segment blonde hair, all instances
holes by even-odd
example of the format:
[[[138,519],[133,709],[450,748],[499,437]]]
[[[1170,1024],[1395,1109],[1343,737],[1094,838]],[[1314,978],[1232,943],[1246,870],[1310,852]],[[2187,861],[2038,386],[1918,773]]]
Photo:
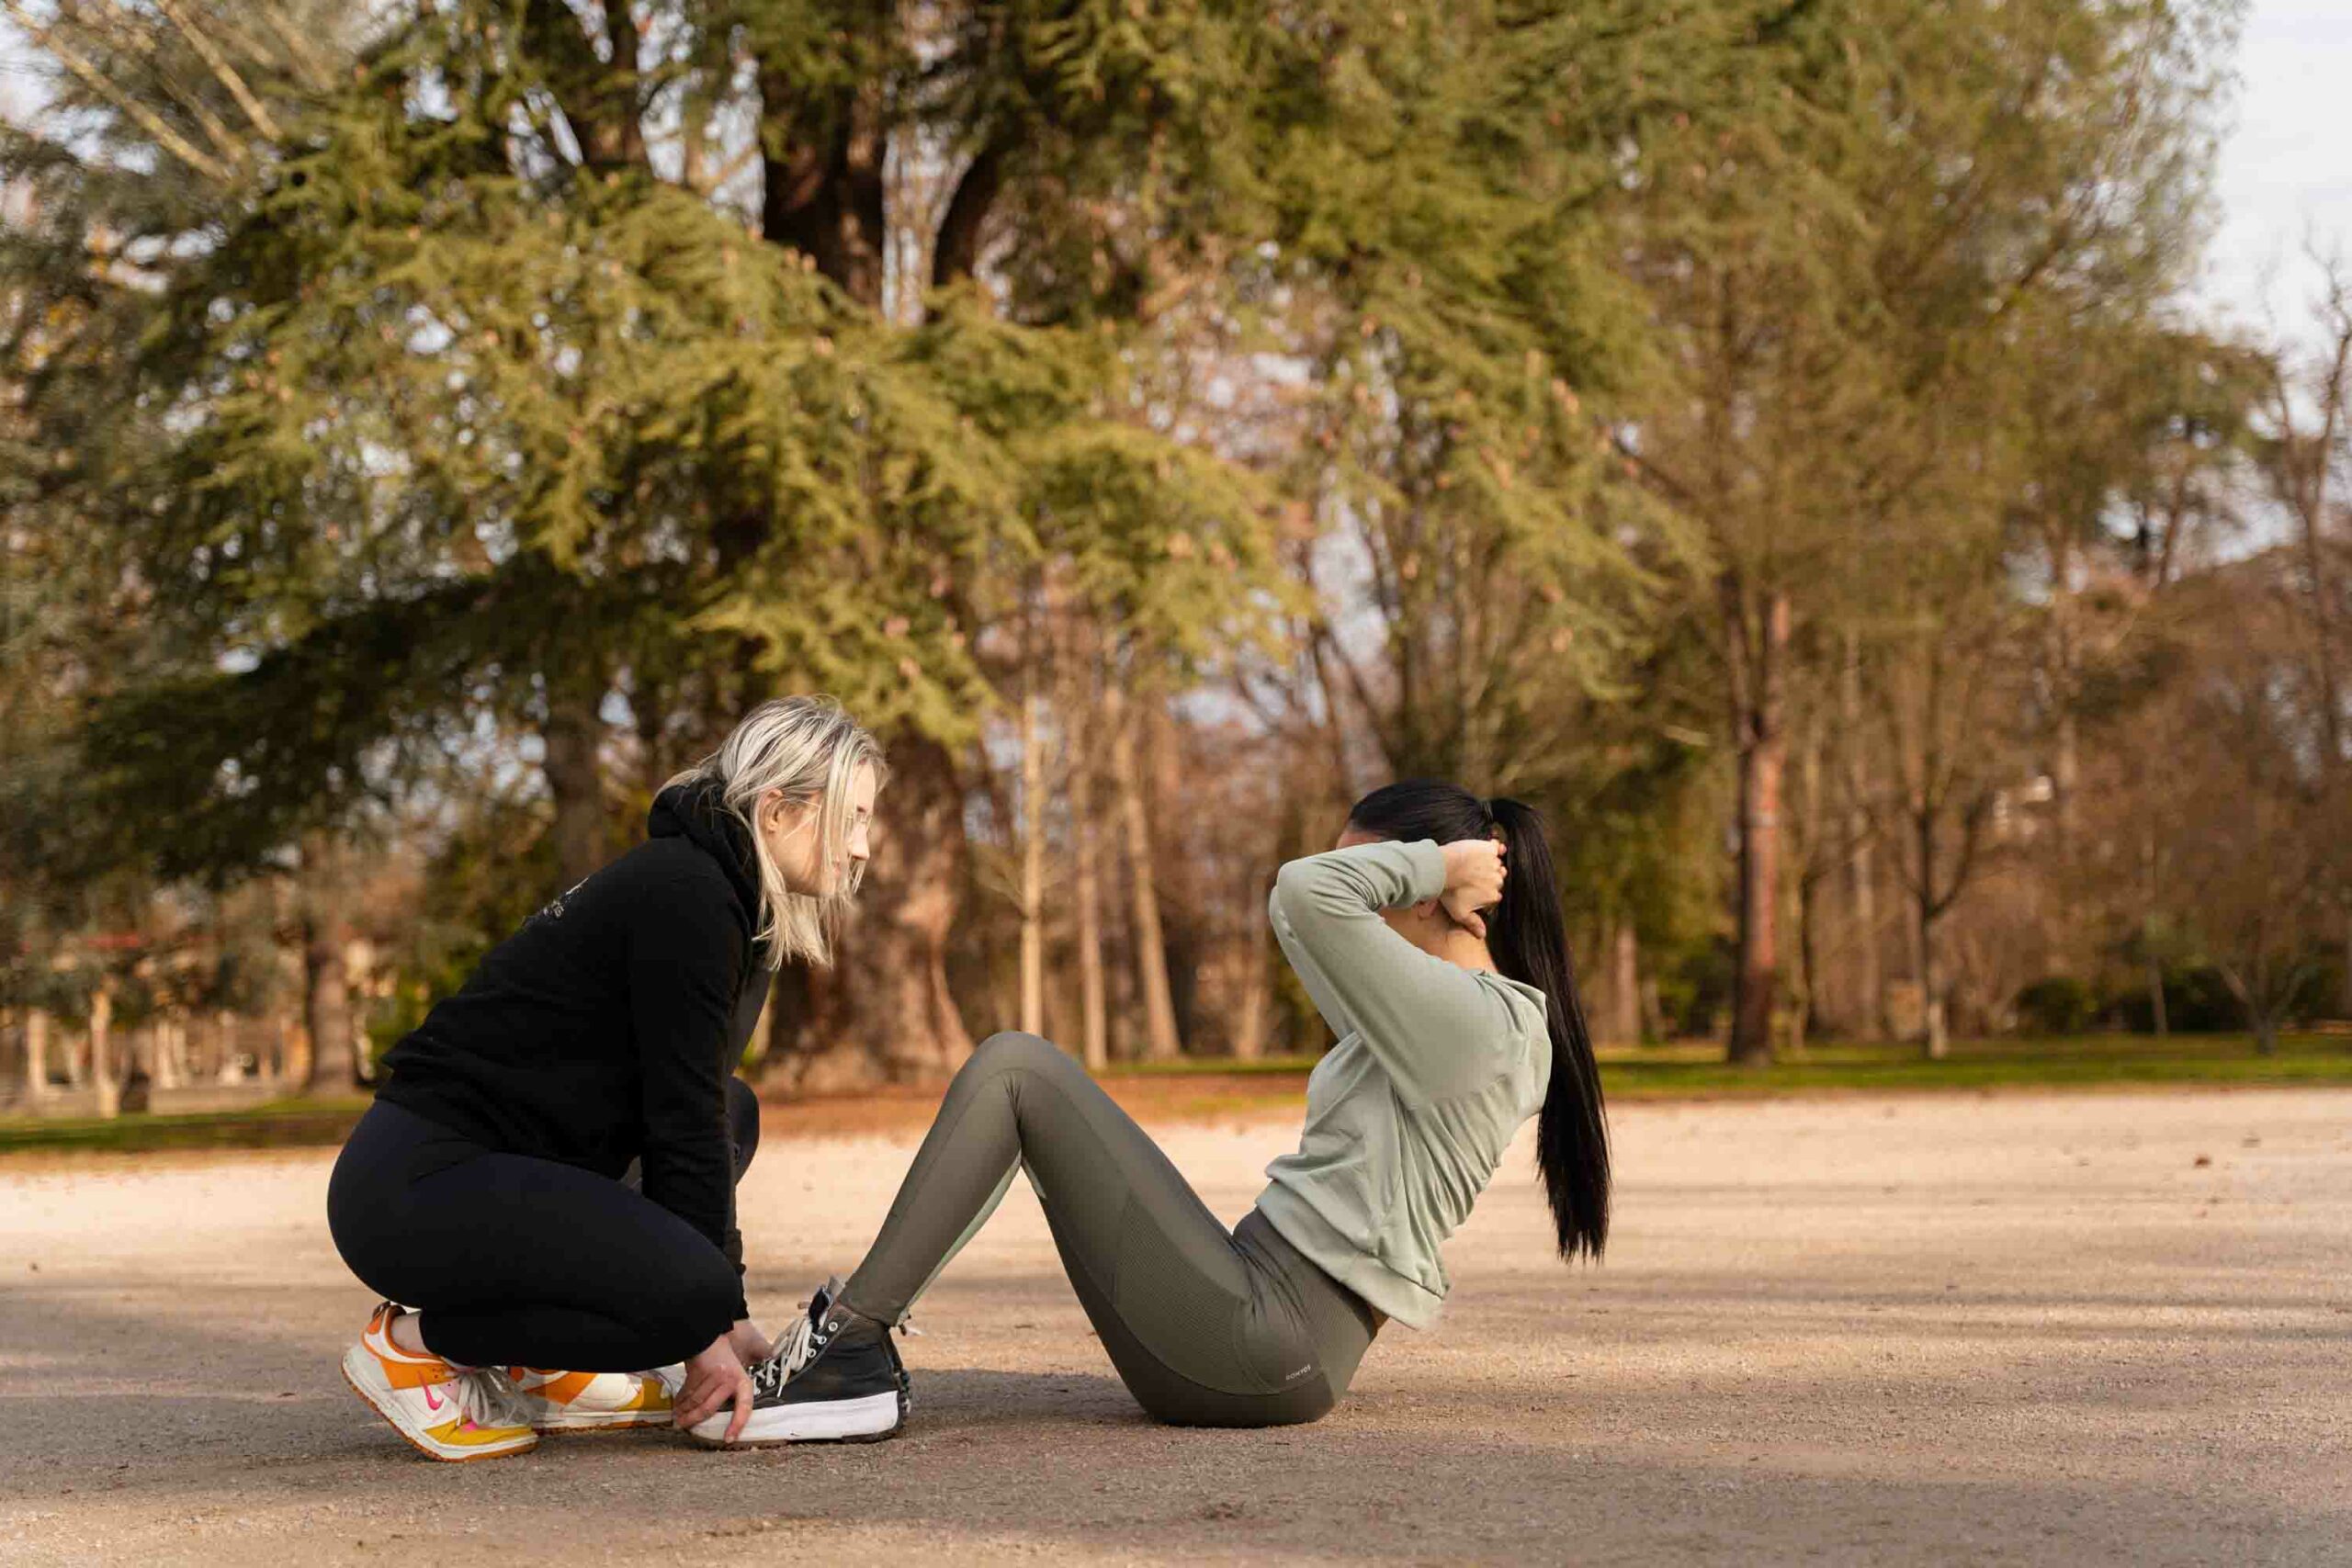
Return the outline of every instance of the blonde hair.
[[[828,964],[842,917],[854,897],[864,869],[846,859],[854,824],[850,786],[860,765],[875,768],[877,786],[888,777],[880,745],[829,695],[784,697],[761,704],[741,721],[717,751],[669,780],[668,786],[707,781],[718,785],[721,798],[750,829],[763,890],[755,941],[772,967],[792,958]],[[757,802],[772,789],[791,802],[820,801],[816,828],[820,853],[843,869],[831,894],[818,896],[793,890],[775,863],[757,821]]]

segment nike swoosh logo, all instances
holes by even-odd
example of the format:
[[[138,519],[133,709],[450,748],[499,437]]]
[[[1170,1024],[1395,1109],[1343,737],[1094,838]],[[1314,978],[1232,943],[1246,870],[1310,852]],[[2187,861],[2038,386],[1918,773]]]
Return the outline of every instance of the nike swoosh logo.
[[[422,1384],[421,1389],[430,1410],[436,1412],[442,1408],[444,1402],[438,1397],[431,1384]]]

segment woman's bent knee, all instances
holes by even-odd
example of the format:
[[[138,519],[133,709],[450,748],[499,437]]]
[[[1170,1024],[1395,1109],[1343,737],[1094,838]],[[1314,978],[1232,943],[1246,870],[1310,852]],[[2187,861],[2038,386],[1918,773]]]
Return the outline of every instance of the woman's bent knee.
[[[1002,1031],[989,1036],[978,1046],[965,1070],[977,1073],[994,1073],[1011,1069],[1052,1073],[1078,1070],[1076,1060],[1059,1047],[1038,1035],[1016,1031]]]

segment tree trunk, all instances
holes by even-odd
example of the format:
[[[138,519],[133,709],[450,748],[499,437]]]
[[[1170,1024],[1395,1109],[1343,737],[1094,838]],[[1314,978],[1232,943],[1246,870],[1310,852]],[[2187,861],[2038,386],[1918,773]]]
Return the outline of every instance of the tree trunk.
[[[891,1081],[920,1082],[943,1080],[969,1055],[971,1043],[947,986],[945,960],[964,876],[963,792],[953,759],[937,742],[917,737],[891,746],[892,784],[880,796],[874,854],[860,897],[829,970],[793,964],[775,999],[780,1012],[772,1039],[779,1077],[794,1092],[830,1092]]]
[[[156,1080],[156,1063],[161,1052],[164,1026],[160,1020],[152,1019],[141,1028],[132,1031],[124,1043],[124,1073],[118,1104],[120,1114],[147,1114],[152,1109],[152,1096]]]
[[[1839,707],[1847,739],[1847,830],[1850,846],[1847,867],[1848,904],[1851,925],[1849,942],[1854,953],[1854,1032],[1862,1038],[1880,1039],[1887,1033],[1884,986],[1875,893],[1874,834],[1871,828],[1866,760],[1860,740],[1864,728],[1861,697],[1860,641],[1858,634],[1848,631],[1840,679]]]
[[[1638,941],[1634,927],[1629,919],[1618,922],[1609,942],[1611,974],[1611,1015],[1610,1038],[1614,1043],[1637,1044],[1643,1040]]]
[[[875,858],[830,970],[793,964],[779,979],[772,1048],[778,1074],[790,1090],[807,1092],[944,1077],[968,1055],[971,1043],[947,986],[945,961],[964,875],[963,795],[953,757],[927,737],[909,737],[891,746],[892,783],[879,799]],[[790,71],[763,67],[756,77],[766,136],[760,231],[764,241],[798,252],[854,303],[878,314],[885,304],[888,134],[880,86],[869,82],[797,93]],[[865,19],[878,35],[895,23],[886,11]]]
[[[2143,828],[2142,844],[2144,878],[2141,923],[2143,965],[2146,972],[2154,1032],[2160,1038],[2169,1037],[2168,1012],[2165,996],[2163,959],[2156,943],[2160,905],[2159,858],[2155,834],[2153,828]]]
[[[1035,1036],[1045,1034],[1045,781],[1044,747],[1040,732],[1038,694],[1031,689],[1023,694],[1020,722],[1022,855],[1020,889],[1021,920],[1019,1028]],[[1035,682],[1035,661],[1026,661],[1030,667],[1023,682]]]
[[[1917,899],[1916,919],[1925,1055],[1930,1060],[1943,1060],[1948,1053],[1937,913],[1931,897],[1924,890]],[[1922,854],[1923,873],[1933,863]]]
[[[187,1055],[185,1032],[175,1018],[165,1018],[158,1021],[155,1026],[153,1071],[156,1089],[177,1089],[186,1081]]]
[[[1100,835],[1096,819],[1093,760],[1086,742],[1091,733],[1083,716],[1083,705],[1094,700],[1089,692],[1073,709],[1074,717],[1069,745],[1069,795],[1072,821],[1075,890],[1074,896],[1082,1016],[1081,1043],[1083,1059],[1090,1071],[1099,1072],[1108,1066],[1107,1004],[1102,950],[1100,874]]]
[[[1152,858],[1148,807],[1136,759],[1136,716],[1114,682],[1106,693],[1105,716],[1112,731],[1113,773],[1125,834],[1134,908],[1136,968],[1146,1016],[1146,1059],[1172,1060],[1180,1055]]]
[[[2062,528],[2051,538],[2049,550],[2052,578],[2048,649],[2055,716],[2052,769],[2052,801],[2059,875],[2063,885],[2072,886],[2071,873],[2077,837],[2079,757],[2078,726],[2075,713],[2078,656],[2073,599],[2071,543]],[[2053,972],[2067,973],[2065,956],[2052,953]]]
[[[37,1111],[48,1098],[49,1089],[47,1070],[50,1016],[42,1008],[34,1005],[24,1011],[23,1103],[28,1111]]]
[[[1263,991],[1254,985],[1245,988],[1237,1017],[1232,1040],[1232,1055],[1236,1061],[1256,1061],[1263,1055],[1263,1033],[1266,1011]]]
[[[216,1083],[243,1082],[244,1077],[239,1056],[239,1040],[232,1012],[223,1008],[216,1012],[214,1031],[215,1047],[211,1077]]]
[[[1254,931],[1249,944],[1245,987],[1233,1036],[1232,1054],[1236,1060],[1255,1061],[1264,1055],[1265,1035],[1270,1017],[1273,979],[1272,945],[1261,931]]]
[[[103,1119],[112,1120],[120,1114],[122,1077],[115,1069],[111,1026],[113,1005],[110,993],[102,984],[91,996],[88,1033],[90,1057],[89,1075],[96,1092],[96,1114]]]
[[[2338,1013],[2340,1017],[2352,1018],[2352,903],[2346,903],[2342,911],[2343,948],[2344,969],[2340,982]]]
[[[888,139],[877,87],[868,83],[832,93],[823,101],[796,97],[789,77],[782,71],[763,71],[760,76],[763,123],[786,132],[780,139],[781,156],[765,160],[761,233],[768,240],[812,257],[819,271],[860,304],[877,310],[882,303],[888,228],[885,164]]]
[[[271,1032],[271,1053],[263,1066],[264,1076],[282,1087],[299,1082],[307,1076],[309,1060],[307,1037],[297,1012],[287,1004],[273,1004],[270,1016]]]
[[[542,730],[542,773],[555,810],[551,826],[561,887],[571,887],[600,867],[607,857],[605,813],[600,760],[601,744],[605,728],[600,710],[605,694],[602,679],[564,685],[549,676],[548,697],[548,713]]]
[[[1815,923],[1817,899],[1812,880],[1802,875],[1792,879],[1792,897],[1796,931],[1796,973],[1790,992],[1785,1043],[1792,1055],[1802,1056],[1815,1013],[1819,971]]]
[[[1777,921],[1785,744],[1782,729],[1782,693],[1791,611],[1785,593],[1768,593],[1762,613],[1762,632],[1752,670],[1747,673],[1746,712],[1736,715],[1739,735],[1739,931],[1730,1060],[1746,1065],[1767,1066],[1773,1057],[1772,1022],[1778,990]]]
[[[315,1095],[356,1086],[356,1075],[337,1074],[335,1067],[351,1062],[352,1026],[344,938],[334,903],[340,893],[314,886],[306,890],[302,928],[305,987],[304,1022],[310,1043],[307,1069],[294,1085],[301,1094]]]

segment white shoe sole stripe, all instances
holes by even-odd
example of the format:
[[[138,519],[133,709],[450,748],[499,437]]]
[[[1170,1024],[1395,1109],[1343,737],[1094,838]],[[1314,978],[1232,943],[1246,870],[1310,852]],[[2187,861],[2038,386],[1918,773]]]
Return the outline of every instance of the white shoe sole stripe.
[[[670,1426],[673,1421],[670,1410],[584,1413],[573,1412],[533,1414],[530,1423],[535,1428],[546,1432],[563,1432],[647,1428]]]
[[[707,1445],[742,1447],[879,1436],[894,1430],[900,1423],[899,1395],[895,1391],[848,1400],[775,1406],[754,1412],[733,1445],[726,1444],[725,1434],[733,1412],[726,1409],[690,1428],[693,1437]]]

